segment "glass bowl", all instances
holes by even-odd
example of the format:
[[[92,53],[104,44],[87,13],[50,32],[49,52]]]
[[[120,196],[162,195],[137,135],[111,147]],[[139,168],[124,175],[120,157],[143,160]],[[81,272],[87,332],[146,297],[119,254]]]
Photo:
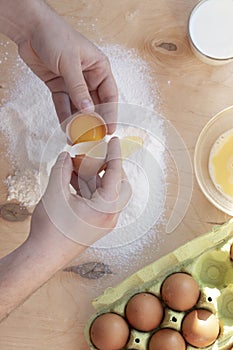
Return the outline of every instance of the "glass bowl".
[[[210,120],[203,129],[200,134],[196,144],[194,158],[194,166],[196,178],[199,185],[203,193],[210,202],[216,207],[227,214],[233,217],[233,199],[227,197],[217,189],[211,178],[209,170],[209,159],[211,150],[213,146],[219,137],[226,132],[233,128],[233,105],[221,111]]]

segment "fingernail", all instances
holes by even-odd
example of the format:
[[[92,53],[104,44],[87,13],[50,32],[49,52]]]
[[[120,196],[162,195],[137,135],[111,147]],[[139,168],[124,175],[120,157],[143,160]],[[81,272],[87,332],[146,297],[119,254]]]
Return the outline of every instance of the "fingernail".
[[[84,109],[92,110],[93,112],[94,108],[92,101],[91,101],[88,99],[84,99],[81,104],[81,108]]]

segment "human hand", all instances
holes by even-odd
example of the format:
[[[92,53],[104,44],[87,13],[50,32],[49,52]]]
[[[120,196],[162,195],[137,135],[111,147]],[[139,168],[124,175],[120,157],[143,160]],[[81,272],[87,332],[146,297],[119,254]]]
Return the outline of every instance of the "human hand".
[[[118,97],[116,84],[114,79],[108,59],[98,48],[82,35],[76,31],[46,5],[41,2],[37,9],[37,25],[34,26],[26,40],[18,40],[18,46],[19,54],[25,62],[39,78],[43,80],[50,89],[58,117],[61,123],[63,121],[77,110],[88,109],[93,110],[95,105],[113,102],[117,102]],[[116,105],[112,104],[111,110],[105,111],[103,116],[108,126],[108,133],[113,133],[115,129],[116,115]]]
[[[25,300],[36,290],[51,278],[55,273],[63,268],[83,251],[89,245],[113,229],[117,222],[120,212],[127,202],[131,194],[131,190],[121,166],[119,139],[113,138],[108,145],[107,170],[102,178],[98,176],[88,183],[84,181],[78,182],[76,177],[73,177],[72,182],[80,194],[72,195],[69,188],[73,171],[72,163],[68,154],[64,153],[60,155],[52,170],[47,189],[42,199],[36,208],[32,216],[30,234],[24,243],[8,255],[0,260],[0,282],[0,296],[1,301],[0,314],[0,321]]]
[[[119,140],[113,137],[108,144],[107,164],[105,173],[102,178],[98,176],[94,177],[87,182],[73,173],[73,165],[68,153],[62,153],[53,167],[47,189],[41,201],[32,216],[31,239],[39,241],[41,245],[43,240],[47,246],[50,245],[52,250],[57,246],[61,246],[63,254],[66,254],[66,247],[70,257],[93,243],[111,231],[115,226],[121,211],[127,203],[131,195],[131,188],[122,167]],[[70,189],[70,182],[75,188],[78,194],[71,194]]]

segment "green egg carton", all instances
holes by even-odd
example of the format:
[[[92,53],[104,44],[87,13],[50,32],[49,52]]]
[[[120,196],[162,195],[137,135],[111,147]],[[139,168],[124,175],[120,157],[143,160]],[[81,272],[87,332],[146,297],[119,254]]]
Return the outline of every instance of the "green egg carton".
[[[125,308],[128,301],[133,295],[142,292],[149,292],[161,298],[160,292],[162,283],[167,276],[176,272],[185,272],[191,274],[199,285],[201,293],[195,308],[203,308],[209,310],[218,317],[220,326],[220,332],[216,341],[205,349],[229,350],[233,345],[233,262],[230,258],[230,249],[233,242],[233,218],[225,224],[221,226],[215,226],[210,232],[195,239],[189,242],[172,252],[149,265],[143,268],[126,279],[116,287],[106,289],[103,294],[93,301],[96,312],[87,323],[85,331],[86,338],[90,349],[96,350],[90,339],[90,328],[92,323],[96,317],[104,313],[113,312],[125,317]],[[165,311],[163,320],[159,327],[151,332],[142,332],[131,328],[130,337],[126,346],[124,349],[143,350],[147,350],[150,337],[158,329],[168,327],[180,331],[182,321],[186,312],[177,312],[165,307]],[[187,350],[196,350],[197,348],[187,344]]]

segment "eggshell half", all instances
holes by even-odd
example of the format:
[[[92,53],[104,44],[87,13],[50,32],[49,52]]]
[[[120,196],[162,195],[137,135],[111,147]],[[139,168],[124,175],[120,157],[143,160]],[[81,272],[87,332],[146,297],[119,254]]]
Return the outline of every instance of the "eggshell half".
[[[182,326],[182,333],[187,342],[193,346],[201,348],[206,347],[210,345],[217,339],[219,332],[219,322],[216,316],[211,312],[207,310],[203,309],[198,309],[192,311],[186,315],[183,321]]]
[[[84,114],[80,113],[74,115],[70,122],[66,125],[66,134],[68,139],[72,145],[77,143],[93,141],[97,141],[102,139],[106,136],[107,132],[107,127],[103,118],[95,112],[88,114],[89,113]]]
[[[71,147],[69,151],[71,157],[73,162],[74,171],[82,177],[86,179],[90,178],[98,174],[101,169],[104,165],[107,152],[107,143],[101,140],[101,141],[92,142],[88,142],[77,144]]]

